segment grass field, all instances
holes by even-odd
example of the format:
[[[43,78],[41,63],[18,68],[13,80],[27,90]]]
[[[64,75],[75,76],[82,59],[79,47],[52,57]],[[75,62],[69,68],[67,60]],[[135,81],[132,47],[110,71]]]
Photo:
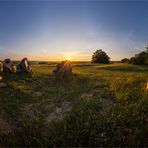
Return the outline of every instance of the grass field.
[[[148,81],[148,67],[144,66],[137,66],[119,63],[104,65],[85,63],[74,63],[73,66],[74,77],[67,80],[55,80],[51,75],[51,71],[55,65],[54,63],[50,64],[34,64],[33,69],[34,72],[32,76],[12,74],[8,74],[6,77],[7,88],[0,88],[0,146],[50,146],[54,147],[63,146],[110,146],[148,146],[148,93],[146,90],[146,85]]]

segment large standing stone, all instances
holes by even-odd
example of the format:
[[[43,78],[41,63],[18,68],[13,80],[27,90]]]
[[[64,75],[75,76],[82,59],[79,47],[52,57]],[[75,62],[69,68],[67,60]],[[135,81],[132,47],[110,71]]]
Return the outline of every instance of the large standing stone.
[[[14,66],[11,60],[9,59],[5,59],[3,63],[3,72],[9,72],[13,73],[15,71]]]
[[[27,58],[23,58],[25,59],[21,59],[23,60],[19,62],[16,66],[16,72],[19,73],[30,73],[31,75],[32,71],[32,68],[28,59]]]
[[[3,82],[0,81],[0,88],[3,88],[7,87],[7,84]]]
[[[72,69],[71,62],[67,60],[65,61],[60,62],[62,63],[57,64],[55,68],[52,73],[54,73],[52,74],[58,76],[63,77],[67,77],[72,75]]]

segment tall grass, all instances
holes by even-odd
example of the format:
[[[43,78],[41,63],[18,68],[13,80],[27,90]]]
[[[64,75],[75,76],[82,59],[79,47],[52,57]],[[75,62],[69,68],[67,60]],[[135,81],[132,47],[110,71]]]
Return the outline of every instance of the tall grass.
[[[7,88],[0,89],[0,142],[1,146],[49,146],[53,147],[76,146],[87,146],[91,147],[96,146],[134,146],[138,147],[143,146],[148,146],[147,132],[148,126],[147,127],[148,94],[145,90],[148,73],[148,68],[123,64],[113,64],[107,65],[87,64],[77,64],[74,68],[74,78],[69,80],[61,80],[55,81],[50,74],[52,67],[44,64],[34,66],[34,72],[33,76],[8,75],[6,82],[8,86]],[[61,119],[48,122],[47,119],[50,114],[54,113],[57,108],[61,108],[63,102],[70,102],[71,108],[70,112],[62,113],[65,115]]]

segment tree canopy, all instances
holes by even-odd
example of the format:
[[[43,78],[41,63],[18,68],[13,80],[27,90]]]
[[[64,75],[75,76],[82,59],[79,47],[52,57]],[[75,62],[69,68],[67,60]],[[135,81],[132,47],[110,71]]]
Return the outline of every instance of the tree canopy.
[[[142,65],[148,65],[148,51],[143,51],[137,54],[133,57],[131,57],[129,63],[133,64]]]
[[[103,49],[98,49],[100,50],[96,50],[94,53],[92,57],[92,63],[101,63],[108,64],[110,61],[110,57],[103,51],[101,50]]]
[[[129,59],[127,58],[125,58],[120,61],[123,63],[129,63]]]

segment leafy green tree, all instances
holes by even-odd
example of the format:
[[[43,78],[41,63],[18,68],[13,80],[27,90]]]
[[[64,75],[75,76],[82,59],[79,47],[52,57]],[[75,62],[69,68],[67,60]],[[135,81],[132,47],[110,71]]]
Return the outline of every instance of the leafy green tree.
[[[127,58],[125,58],[120,61],[123,63],[129,63],[130,60]]]
[[[130,64],[136,64],[136,58],[135,57],[131,57],[129,61]]]
[[[144,52],[140,52],[140,53],[135,55],[134,57],[130,58],[130,59],[129,63],[133,64],[142,65],[148,65],[148,52],[146,51],[142,51]]]
[[[148,53],[146,52],[142,52],[136,55],[135,56],[136,60],[136,64],[141,65],[145,65],[148,59]]]
[[[100,50],[95,51],[92,57],[92,63],[101,63],[108,64],[110,61],[110,57],[103,51],[101,50],[103,49],[98,49]]]

